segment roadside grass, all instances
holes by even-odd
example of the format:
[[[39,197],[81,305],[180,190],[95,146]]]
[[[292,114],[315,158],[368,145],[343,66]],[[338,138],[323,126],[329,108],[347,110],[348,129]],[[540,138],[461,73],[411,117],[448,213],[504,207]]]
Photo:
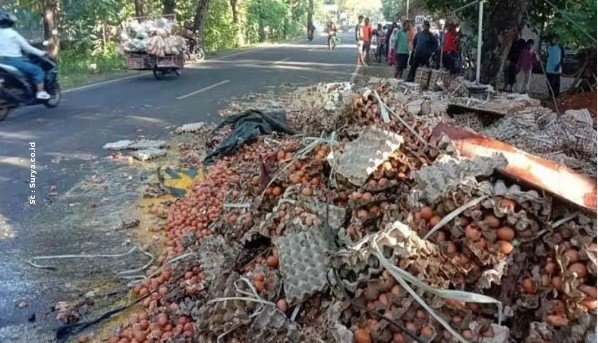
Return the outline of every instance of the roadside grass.
[[[66,50],[61,53],[59,65],[59,80],[63,89],[67,89],[92,83],[104,81],[135,73],[136,72],[126,70],[124,57],[117,53],[91,56],[73,51]]]

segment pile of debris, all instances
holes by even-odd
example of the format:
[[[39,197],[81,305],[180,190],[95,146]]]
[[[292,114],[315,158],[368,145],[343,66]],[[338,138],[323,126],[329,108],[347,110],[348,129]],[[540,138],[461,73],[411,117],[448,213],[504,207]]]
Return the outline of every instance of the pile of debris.
[[[460,120],[446,112],[453,100],[447,93],[426,91],[394,80],[377,79],[357,90],[350,84],[319,85],[296,92],[288,101],[288,120],[299,135],[270,132],[213,159],[203,179],[170,207],[164,233],[164,252],[132,293],[142,299],[143,313],[130,315],[109,342],[444,342],[589,342],[596,339],[596,259],[595,180],[591,189],[578,189],[584,208],[571,204],[567,192],[552,194],[512,180],[513,155],[519,152],[509,145],[508,154],[474,155],[483,149],[466,150],[474,141],[453,140],[437,128]],[[506,123],[514,122],[516,127],[566,125],[580,118],[541,116],[523,99],[517,112],[486,125],[483,119],[469,127],[481,126],[484,132],[521,146],[529,143],[517,136],[504,136]],[[540,186],[532,171],[519,178]],[[212,146],[226,139],[223,134],[215,134]],[[567,169],[576,181],[587,179]],[[533,164],[523,153],[518,161]],[[528,116],[532,124],[520,124]]]

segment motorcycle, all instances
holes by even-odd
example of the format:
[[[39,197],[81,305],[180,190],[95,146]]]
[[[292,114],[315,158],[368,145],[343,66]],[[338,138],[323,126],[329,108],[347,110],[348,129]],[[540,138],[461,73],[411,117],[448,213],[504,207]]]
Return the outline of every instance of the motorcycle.
[[[34,81],[15,67],[0,63],[0,121],[4,120],[12,109],[21,106],[28,106],[42,104],[50,108],[56,107],[60,103],[62,96],[57,77],[57,65],[55,60],[47,56],[40,57],[36,56],[28,56],[29,60],[43,69],[45,74],[44,81],[44,88],[51,95],[50,99],[42,100],[36,98],[37,89]]]
[[[199,38],[197,34],[193,34],[193,36],[186,37],[187,47],[185,54],[185,61],[190,62],[197,62],[202,61],[205,57],[205,53],[203,49],[199,43]]]
[[[328,38],[328,49],[333,51],[340,41],[341,40],[337,37],[336,33],[332,32],[333,33],[329,33]]]

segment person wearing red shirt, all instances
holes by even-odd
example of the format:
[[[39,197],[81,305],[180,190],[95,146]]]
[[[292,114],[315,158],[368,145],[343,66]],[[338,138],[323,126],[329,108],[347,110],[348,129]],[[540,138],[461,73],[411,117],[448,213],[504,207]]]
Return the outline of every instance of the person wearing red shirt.
[[[363,34],[364,48],[365,58],[365,62],[368,63],[369,61],[369,56],[371,45],[373,34],[373,29],[369,18],[366,17],[364,21]]]
[[[444,35],[443,40],[442,53],[443,51],[443,61],[444,67],[448,69],[451,75],[456,75],[459,71],[458,63],[459,59],[459,39],[457,29],[456,31],[457,25],[451,21],[447,26],[447,31]]]

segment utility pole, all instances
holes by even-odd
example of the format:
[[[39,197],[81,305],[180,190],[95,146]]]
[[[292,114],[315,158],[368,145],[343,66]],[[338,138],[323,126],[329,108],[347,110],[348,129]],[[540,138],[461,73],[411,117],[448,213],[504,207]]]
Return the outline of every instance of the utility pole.
[[[409,13],[410,1],[408,0],[406,0],[406,19],[409,19]]]
[[[483,21],[483,5],[484,1],[482,0],[480,1],[479,1],[478,24],[478,38],[477,47],[476,70],[476,84],[480,85],[481,62],[482,47]]]

